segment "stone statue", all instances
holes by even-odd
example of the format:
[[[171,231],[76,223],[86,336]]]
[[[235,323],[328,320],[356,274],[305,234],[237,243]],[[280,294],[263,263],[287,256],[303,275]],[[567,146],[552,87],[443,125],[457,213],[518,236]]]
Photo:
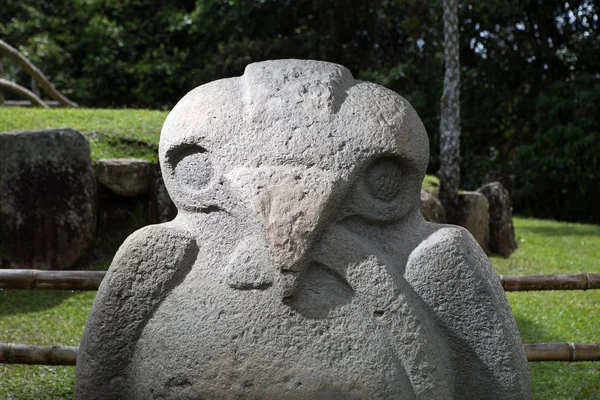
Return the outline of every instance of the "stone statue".
[[[241,77],[215,81],[192,90],[173,108],[163,127],[159,151],[164,180],[179,213],[173,222],[145,227],[131,235],[120,248],[99,291],[82,339],[77,365],[76,399],[525,399],[529,397],[528,369],[517,329],[499,280],[471,235],[460,227],[426,223],[419,210],[419,193],[429,157],[428,137],[416,112],[404,98],[378,85],[354,80],[349,70],[339,65],[318,61],[282,60],[250,64]]]

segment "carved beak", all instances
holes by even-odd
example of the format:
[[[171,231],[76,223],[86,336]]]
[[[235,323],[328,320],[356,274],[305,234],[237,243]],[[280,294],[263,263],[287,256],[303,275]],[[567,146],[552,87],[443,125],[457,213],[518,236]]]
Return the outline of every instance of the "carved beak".
[[[331,219],[333,213],[331,199],[336,180],[327,172],[313,169],[295,170],[287,168],[274,167],[238,170],[230,176],[231,182],[238,188],[247,202],[263,232],[271,261],[282,271],[296,272],[302,270],[306,260],[306,255],[314,242]]]

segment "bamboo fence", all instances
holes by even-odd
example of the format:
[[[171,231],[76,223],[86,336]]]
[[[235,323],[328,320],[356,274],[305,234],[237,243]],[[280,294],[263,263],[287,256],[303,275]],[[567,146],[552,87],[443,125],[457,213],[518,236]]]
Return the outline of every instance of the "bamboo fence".
[[[56,271],[21,269],[0,269],[0,289],[42,289],[65,290],[97,290],[106,273],[105,271]],[[553,290],[579,290],[600,289],[600,274],[582,273],[578,274],[536,275],[500,275],[499,277],[505,291],[530,291]]]
[[[78,347],[68,346],[39,346],[19,344],[6,344],[0,343],[0,363],[11,364],[55,365],[67,366],[76,364],[76,360]]]
[[[49,80],[45,74],[41,71],[29,60],[20,52],[6,42],[0,39],[0,56],[7,56],[22,67],[24,71],[34,79],[42,90],[50,97],[57,101],[62,105],[66,107],[77,107],[78,105],[59,92],[53,84]],[[41,101],[35,93],[29,92],[30,93]],[[33,98],[28,96],[29,100],[36,101]]]
[[[105,271],[55,271],[24,269],[0,269],[0,289],[27,289],[31,290],[35,289],[72,290],[97,290],[106,273]]]
[[[40,346],[17,344],[4,344],[0,343],[0,363],[9,364],[57,365],[64,366],[74,366],[76,362],[78,347],[64,346]],[[537,343],[533,344],[524,344],[523,346],[526,357],[529,362],[546,362],[550,361],[569,362],[600,361],[600,343]]]
[[[535,275],[500,275],[500,279],[505,291],[530,291],[553,290],[579,290],[600,289],[600,274],[582,273],[578,274]]]
[[[600,361],[600,343],[572,343],[543,343],[525,344],[523,345],[527,360],[531,362],[536,361],[565,361],[569,362],[590,361]]]
[[[80,290],[97,290],[106,273],[105,271],[61,271],[0,269],[0,289],[29,289]],[[500,280],[505,291],[573,290],[579,290],[600,289],[600,274],[583,274],[535,275],[518,276],[514,275],[500,275]],[[60,365],[75,365],[78,348],[66,346],[40,346],[17,344],[0,344],[0,363],[15,364]],[[565,361],[569,362],[590,361],[600,361],[600,343],[535,343],[523,345],[527,360],[531,362],[546,361]]]

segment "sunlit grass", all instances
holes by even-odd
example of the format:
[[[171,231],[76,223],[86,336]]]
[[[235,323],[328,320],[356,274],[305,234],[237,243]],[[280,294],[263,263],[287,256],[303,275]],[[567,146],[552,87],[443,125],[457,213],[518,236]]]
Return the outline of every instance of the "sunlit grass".
[[[77,346],[79,342],[91,306],[96,292],[47,291],[1,290],[0,295],[0,342],[42,345],[58,345]],[[0,399],[73,399],[74,367],[56,366],[12,365],[0,364]]]
[[[534,274],[578,273],[582,272],[600,273],[600,226],[576,224],[534,219],[514,218],[519,250],[507,259],[492,257],[493,265],[497,273],[519,275]],[[507,294],[524,343],[553,342],[600,343],[600,290],[582,291],[511,292]],[[528,363],[530,368],[533,399],[600,399],[600,362],[571,363],[549,362]]]
[[[90,143],[92,160],[97,160],[101,158],[128,158],[133,157],[155,161],[157,157],[157,151],[161,128],[168,112],[164,111],[123,109],[65,109],[61,108],[45,109],[32,108],[0,107],[0,132],[19,130],[32,130],[68,127],[81,131],[86,137]]]
[[[422,187],[424,189],[430,191],[430,192],[439,190],[439,184],[440,186],[439,180],[436,176],[432,175],[426,175],[423,182]]]
[[[519,245],[519,250],[507,259],[496,257],[492,258],[494,267],[499,274],[545,274],[591,272],[600,272],[600,225],[595,225],[557,222],[556,221],[522,218],[515,218],[516,238]]]

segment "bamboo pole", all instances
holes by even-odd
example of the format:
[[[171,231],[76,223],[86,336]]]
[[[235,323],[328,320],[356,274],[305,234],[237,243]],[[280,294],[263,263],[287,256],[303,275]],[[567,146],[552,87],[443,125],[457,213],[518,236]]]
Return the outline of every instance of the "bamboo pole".
[[[9,107],[31,107],[37,105],[30,102],[32,101],[26,100],[4,100],[4,101],[3,105]],[[54,100],[45,100],[44,103],[50,107],[61,107],[60,103]],[[0,103],[0,106],[2,106],[2,103]]]
[[[48,96],[57,101],[64,106],[71,107],[77,107],[77,103],[73,102],[59,92],[44,74],[37,67],[15,48],[4,41],[0,39],[0,55],[4,55],[10,58],[21,66],[28,75],[35,79],[41,88]]]
[[[58,290],[97,290],[107,271],[55,271],[24,269],[0,269],[0,289],[27,289],[31,290],[35,289]]]
[[[81,290],[96,290],[107,272],[103,271],[69,271],[23,270],[0,270],[0,289],[48,289]],[[499,276],[505,291],[555,290],[577,290],[600,289],[600,274],[565,274],[563,275],[527,275],[519,276],[515,275]]]
[[[580,273],[582,274],[567,274],[545,275],[525,275],[521,276],[515,275],[500,275],[500,279],[505,291],[530,291],[553,290],[577,290],[600,289],[600,274]]]
[[[40,98],[34,93],[22,86],[15,83],[2,78],[0,78],[0,88],[14,93],[22,96],[30,100],[33,105],[39,106],[43,108],[49,108],[49,106]]]
[[[78,347],[72,346],[40,346],[17,344],[6,344],[0,343],[0,363],[9,364],[54,365],[72,366],[76,364],[76,360],[78,351]],[[524,351],[528,362],[547,362],[551,361],[566,362],[571,362],[600,361],[600,343],[536,343],[532,344],[523,344]]]
[[[53,365],[75,365],[78,349],[78,347],[72,346],[39,346],[19,344],[6,344],[0,343],[0,363],[11,364]]]
[[[54,271],[21,269],[0,269],[0,289],[42,289],[65,290],[97,290],[106,273],[105,271]],[[529,291],[552,290],[579,290],[600,289],[600,274],[584,273],[580,274],[540,275],[500,275],[501,282],[505,291]]]
[[[570,362],[593,361],[600,361],[600,343],[584,343],[578,344],[569,342],[567,343],[545,343],[525,344],[523,345],[527,360],[531,362],[550,361],[563,361]]]

